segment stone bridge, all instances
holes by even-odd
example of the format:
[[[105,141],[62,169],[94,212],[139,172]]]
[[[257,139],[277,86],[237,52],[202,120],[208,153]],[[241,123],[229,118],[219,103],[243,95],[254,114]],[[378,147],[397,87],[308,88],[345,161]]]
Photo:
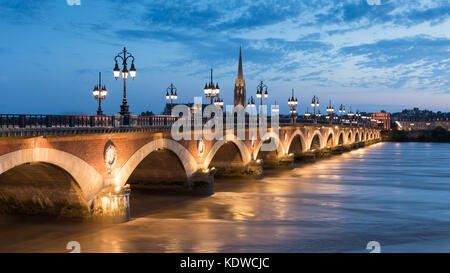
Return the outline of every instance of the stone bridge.
[[[124,191],[126,185],[131,185],[131,189],[138,188],[157,190],[173,190],[191,193],[209,194],[213,193],[213,174],[227,176],[242,175],[261,176],[263,167],[289,165],[295,156],[318,153],[351,146],[361,146],[380,139],[380,130],[368,128],[310,124],[312,125],[301,125],[281,126],[277,135],[269,129],[266,135],[253,141],[247,140],[238,140],[234,134],[225,136],[224,140],[188,140],[174,141],[169,131],[155,132],[148,129],[111,131],[105,130],[87,131],[82,134],[64,134],[64,129],[43,135],[35,134],[0,138],[0,209],[5,213],[15,212],[26,213],[46,213],[71,216],[80,216],[93,215],[96,209],[111,205],[111,193]],[[260,151],[262,143],[273,140],[277,145],[276,151]]]

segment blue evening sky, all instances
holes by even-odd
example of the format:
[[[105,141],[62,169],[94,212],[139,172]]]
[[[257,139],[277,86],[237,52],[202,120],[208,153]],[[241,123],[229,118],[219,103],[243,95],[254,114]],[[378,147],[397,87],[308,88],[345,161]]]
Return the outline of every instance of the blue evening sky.
[[[247,96],[255,95],[257,82],[263,80],[269,87],[269,105],[277,100],[283,112],[287,113],[287,100],[293,87],[300,102],[299,112],[303,114],[313,95],[320,97],[323,112],[330,98],[336,108],[341,103],[363,111],[395,111],[416,106],[433,110],[450,111],[450,1],[430,0],[419,1],[401,0],[351,0],[258,1],[230,0],[224,1],[114,0],[0,0],[0,27],[2,31],[0,47],[1,67],[0,71],[1,113],[64,113],[93,114],[97,109],[91,91],[97,80],[99,71],[103,72],[103,81],[110,92],[103,106],[107,114],[117,113],[121,104],[122,82],[114,80],[112,73],[114,63],[113,58],[125,45],[136,58],[137,79],[128,83],[128,99],[131,111],[137,113],[148,109],[160,114],[165,103],[165,90],[172,81],[178,88],[179,102],[191,102],[194,96],[201,96],[204,85],[209,78],[209,68],[213,67],[225,104],[233,104],[233,84],[236,78],[239,46],[243,46],[244,74],[247,86]]]

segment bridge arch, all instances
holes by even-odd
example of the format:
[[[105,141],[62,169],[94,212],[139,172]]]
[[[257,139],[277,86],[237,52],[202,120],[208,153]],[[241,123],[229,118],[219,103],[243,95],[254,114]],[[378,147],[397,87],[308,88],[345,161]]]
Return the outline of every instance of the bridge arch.
[[[360,136],[360,132],[357,131],[355,134],[354,142],[357,143],[361,141]]]
[[[325,140],[323,141],[325,141],[322,146],[324,147],[328,147],[329,148],[334,146],[335,139],[335,135],[333,131],[330,130],[327,134],[327,137],[323,139]]]
[[[96,195],[103,186],[103,177],[93,167],[83,160],[67,152],[48,148],[35,148],[33,149],[23,149],[0,156],[0,201],[3,212],[15,212],[29,214],[43,213],[47,214],[84,217],[90,215],[90,207]]]
[[[295,153],[296,151],[295,147],[293,147],[296,146],[295,140],[296,142],[298,139],[300,146],[302,152],[303,152],[307,150],[307,146],[306,139],[302,132],[300,130],[296,130],[292,135],[288,142],[288,144],[286,150],[289,153]]]
[[[182,166],[186,176],[187,181],[197,170],[197,163],[195,159],[189,151],[183,146],[174,140],[162,138],[151,141],[135,152],[117,172],[115,176],[114,183],[117,186],[122,186],[126,184],[130,177],[139,165],[149,156],[154,152],[162,150],[169,151],[169,154],[173,154],[178,160]]]
[[[203,168],[208,168],[217,152],[225,145],[233,143],[232,144],[239,150],[240,154],[243,164],[245,164],[249,163],[251,159],[251,155],[243,141],[237,140],[236,136],[234,134],[232,135],[228,135],[224,138],[227,140],[217,140],[211,148],[206,157],[203,164]]]
[[[339,135],[338,139],[337,137],[337,141],[336,145],[338,146],[341,146],[345,144],[344,136],[344,132],[340,132]]]
[[[323,143],[322,136],[321,132],[318,130],[316,130],[312,133],[314,134],[311,134],[308,145],[310,151],[311,150],[320,149],[323,147],[322,144]]]
[[[263,136],[262,136],[258,144],[253,152],[254,154],[254,158],[263,157],[263,154],[260,152],[267,153],[276,152],[277,156],[285,155],[285,151],[281,141],[278,135],[271,131],[272,132],[268,132]],[[268,141],[273,141],[270,139],[273,139],[277,145],[277,147],[275,151],[270,151],[264,152],[266,151],[261,151],[261,148],[262,144]]]
[[[353,135],[351,130],[350,129],[347,135],[347,143],[353,143],[352,135],[353,137]]]
[[[79,187],[85,200],[90,204],[93,200],[96,194],[100,191],[103,186],[103,176],[98,173],[93,167],[83,160],[69,153],[55,149],[45,148],[36,148],[32,149],[23,149],[0,156],[0,175],[16,167],[30,163],[47,163],[55,166],[67,172],[75,181]]]

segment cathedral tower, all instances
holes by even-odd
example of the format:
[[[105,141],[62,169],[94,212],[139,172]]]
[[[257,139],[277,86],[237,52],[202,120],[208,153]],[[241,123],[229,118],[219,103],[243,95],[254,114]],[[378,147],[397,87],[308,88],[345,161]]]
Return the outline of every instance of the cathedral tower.
[[[245,108],[246,106],[246,89],[244,77],[243,78],[242,59],[241,49],[240,47],[239,58],[238,73],[238,77],[235,83],[234,92],[234,106],[241,105]]]

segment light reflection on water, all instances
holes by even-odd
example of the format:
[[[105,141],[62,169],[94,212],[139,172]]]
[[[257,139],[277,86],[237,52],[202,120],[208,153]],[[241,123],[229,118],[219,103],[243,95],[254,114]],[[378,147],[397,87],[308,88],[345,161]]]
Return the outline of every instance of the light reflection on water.
[[[396,143],[384,143],[361,149],[312,164],[285,171],[268,171],[265,179],[252,181],[235,179],[216,181],[216,194],[207,198],[179,196],[148,195],[140,193],[132,193],[131,207],[134,219],[127,223],[103,226],[50,221],[39,219],[24,221],[4,217],[0,224],[0,251],[49,251],[64,252],[66,243],[73,240],[80,241],[82,251],[91,252],[346,252],[350,251],[365,252],[367,242],[375,240],[381,243],[382,251],[450,251],[450,201],[448,197],[450,189],[450,144]]]

